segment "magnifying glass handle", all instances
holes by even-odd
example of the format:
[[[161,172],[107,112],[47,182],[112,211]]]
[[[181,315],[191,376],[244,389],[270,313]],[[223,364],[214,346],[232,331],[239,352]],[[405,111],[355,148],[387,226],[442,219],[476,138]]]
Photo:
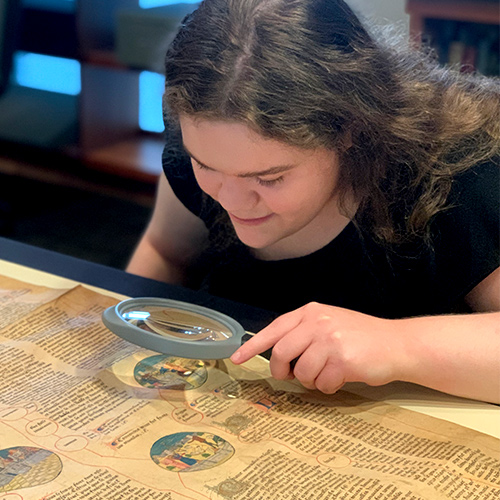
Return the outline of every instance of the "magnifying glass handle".
[[[246,332],[242,337],[241,341],[242,345],[247,341],[254,337],[255,335],[256,334]],[[270,348],[265,351],[259,354],[263,357],[269,360],[272,354],[272,348]],[[290,362],[290,367],[293,372],[293,370],[299,358],[297,357]]]

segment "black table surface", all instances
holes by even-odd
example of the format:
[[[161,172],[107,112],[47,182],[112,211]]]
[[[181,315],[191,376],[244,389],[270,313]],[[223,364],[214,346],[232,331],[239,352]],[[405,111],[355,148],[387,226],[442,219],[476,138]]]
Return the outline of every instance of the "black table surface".
[[[234,318],[248,331],[257,332],[274,319],[278,314],[250,306],[179,286],[137,276],[126,272],[122,270],[83,260],[70,256],[0,237],[0,259],[70,279],[85,284],[94,286],[131,297],[158,297],[184,301],[217,310]]]

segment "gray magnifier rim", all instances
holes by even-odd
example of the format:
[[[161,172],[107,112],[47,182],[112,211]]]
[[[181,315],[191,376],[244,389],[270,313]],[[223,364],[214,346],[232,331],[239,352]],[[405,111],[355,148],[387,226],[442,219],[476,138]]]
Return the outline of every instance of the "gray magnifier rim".
[[[116,305],[108,308],[102,313],[102,321],[109,330],[120,337],[132,343],[156,352],[192,359],[221,359],[230,357],[241,345],[245,330],[236,320],[220,312],[204,307],[180,301],[160,298],[141,297],[128,299],[122,301]],[[231,333],[231,337],[221,341],[210,341],[204,340],[194,341],[184,340],[173,337],[165,337],[142,329],[130,323],[123,318],[123,314],[132,310],[142,311],[144,307],[151,307],[174,308],[197,314],[218,322],[225,326]]]

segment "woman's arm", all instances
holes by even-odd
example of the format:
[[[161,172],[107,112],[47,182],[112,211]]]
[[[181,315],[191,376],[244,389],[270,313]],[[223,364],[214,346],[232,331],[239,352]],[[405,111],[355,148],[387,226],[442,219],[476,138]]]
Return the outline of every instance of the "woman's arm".
[[[397,380],[410,382],[459,396],[491,402],[500,403],[500,313],[482,311],[500,311],[500,269],[497,269],[474,289],[466,298],[478,313],[463,315],[433,316],[392,320],[383,319],[336,307],[313,303],[281,316],[240,348],[230,359],[239,364],[273,346],[270,366],[272,375],[279,379],[295,377],[307,388],[333,393],[347,382],[363,382],[370,385],[381,385]],[[298,358],[292,372],[289,362]]]
[[[500,313],[480,313],[456,316],[427,317],[404,320],[400,320],[401,328],[407,338],[406,347],[406,364],[401,367],[401,375],[398,379],[416,383],[455,395],[496,403],[500,403]]]
[[[154,211],[151,220],[134,253],[127,267],[127,272],[175,284],[185,284],[189,265],[198,254],[204,246],[208,232],[203,222],[187,209],[177,198],[171,188],[166,178],[162,176],[159,182]]]

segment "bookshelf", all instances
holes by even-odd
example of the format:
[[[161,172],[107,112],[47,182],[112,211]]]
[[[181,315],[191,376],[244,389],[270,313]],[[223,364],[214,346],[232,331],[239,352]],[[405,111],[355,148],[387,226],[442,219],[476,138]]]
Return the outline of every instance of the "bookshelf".
[[[500,72],[499,42],[500,28],[500,8],[497,0],[407,0],[406,9],[410,17],[410,34],[417,43],[424,43],[434,49],[439,59],[440,63],[458,68],[464,72],[471,72],[475,71],[490,76],[498,76]]]

